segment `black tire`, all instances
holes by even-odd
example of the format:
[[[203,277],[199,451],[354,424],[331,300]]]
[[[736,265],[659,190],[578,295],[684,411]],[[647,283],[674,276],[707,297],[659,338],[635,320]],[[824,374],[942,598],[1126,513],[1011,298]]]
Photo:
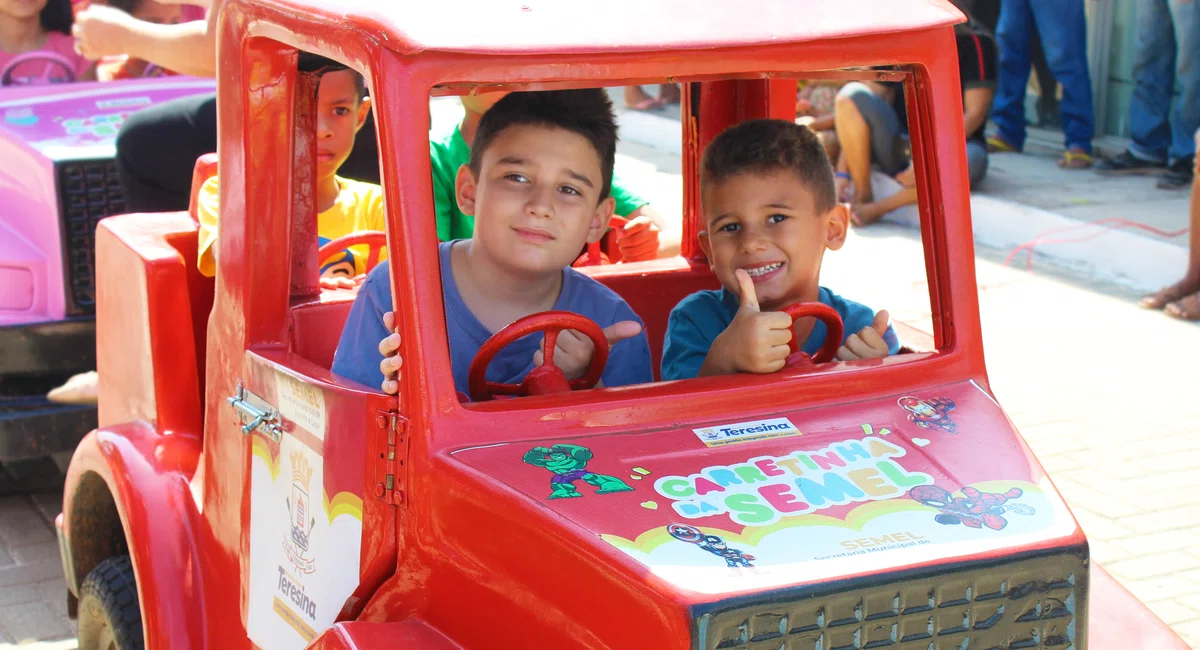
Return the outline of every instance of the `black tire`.
[[[78,650],[144,650],[144,640],[140,608],[134,574],[129,556],[109,557],[95,567],[88,575],[81,588],[78,611]]]

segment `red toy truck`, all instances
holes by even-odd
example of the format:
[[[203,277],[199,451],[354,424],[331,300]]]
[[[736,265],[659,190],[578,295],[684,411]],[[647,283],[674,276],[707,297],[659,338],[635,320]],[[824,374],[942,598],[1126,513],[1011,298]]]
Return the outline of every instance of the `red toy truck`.
[[[1087,541],[1064,502],[988,390],[979,326],[953,27],[963,16],[940,0],[832,2],[617,0],[592,13],[565,2],[377,3],[322,0],[229,1],[220,22],[220,256],[215,285],[195,270],[196,226],[187,214],[122,216],[102,222],[97,239],[100,426],[80,444],[70,467],[59,530],[71,606],[78,611],[81,648],[148,648],[704,649],[1184,648],[1180,640],[1089,560]],[[745,118],[794,115],[795,79],[821,77],[903,80],[910,112],[934,327],[930,348],[872,362],[825,363],[766,376],[723,377],[462,403],[453,389],[440,288],[427,142],[429,96],[497,86],[521,89],[683,82],[685,249],[677,259],[594,268],[593,275],[625,297],[646,322],[657,365],[668,312],[684,295],[717,284],[696,247],[698,154],[718,131]],[[354,294],[318,290],[311,124],[317,80],[297,71],[297,48],[335,58],[365,73],[374,96],[388,215],[387,245],[405,364],[398,398],[333,376],[328,369]]]

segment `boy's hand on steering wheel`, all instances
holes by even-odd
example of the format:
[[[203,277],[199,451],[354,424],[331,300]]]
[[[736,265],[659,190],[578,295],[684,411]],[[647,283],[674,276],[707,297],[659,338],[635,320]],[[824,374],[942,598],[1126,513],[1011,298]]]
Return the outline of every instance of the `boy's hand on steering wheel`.
[[[342,275],[321,276],[319,279],[319,287],[323,290],[348,289],[353,289],[361,285],[365,278],[365,274],[361,274],[352,278]]]
[[[636,262],[656,259],[658,253],[660,228],[647,216],[642,215],[628,221],[616,235],[616,244],[621,253],[621,259],[625,262]]]
[[[789,344],[792,337],[792,317],[781,311],[760,311],[752,278],[744,269],[738,269],[734,272],[740,287],[740,308],[729,327],[715,339],[702,370],[710,370],[701,374],[730,374],[738,372],[763,373],[775,372],[783,368],[790,353]]]
[[[72,35],[75,39],[75,49],[82,56],[90,60],[97,60],[103,57],[120,55],[126,52],[127,39],[132,27],[138,21],[127,13],[109,6],[101,5],[89,5],[76,14],[72,28]]]
[[[395,331],[395,325],[394,312],[388,311],[383,316],[384,327],[391,333],[379,342],[378,350],[384,356],[379,366],[384,379],[380,387],[383,393],[391,395],[398,393],[398,385],[399,371],[402,365],[402,358],[398,353],[400,342],[400,336]]]
[[[554,353],[554,363],[563,373],[566,379],[570,380],[582,377],[590,366],[595,347],[589,337],[573,330],[563,330],[557,337]],[[609,348],[623,340],[634,337],[641,333],[643,327],[635,321],[620,321],[602,330],[607,340]],[[533,357],[534,367],[540,367],[545,361],[540,345]]]
[[[843,361],[861,359],[883,358],[889,356],[890,351],[888,343],[883,338],[887,330],[890,318],[887,310],[881,310],[876,314],[872,325],[863,328],[858,332],[847,337],[837,353],[837,359]]]

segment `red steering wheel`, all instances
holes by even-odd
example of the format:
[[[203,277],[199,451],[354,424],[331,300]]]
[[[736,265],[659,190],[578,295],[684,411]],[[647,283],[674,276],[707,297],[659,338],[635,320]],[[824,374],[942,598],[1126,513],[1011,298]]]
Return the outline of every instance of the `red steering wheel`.
[[[792,318],[792,322],[805,317],[815,317],[826,325],[826,335],[821,349],[813,356],[799,350],[798,343],[794,334],[789,343],[791,353],[786,360],[785,368],[803,367],[832,361],[843,340],[844,326],[841,317],[833,307],[817,302],[791,304],[782,310]]]
[[[322,266],[329,258],[350,247],[363,245],[368,246],[368,257],[366,263],[366,272],[370,272],[378,263],[381,251],[385,249],[387,244],[385,233],[380,231],[358,231],[329,241],[320,247],[318,251],[318,258]]]
[[[478,351],[469,367],[468,386],[472,401],[488,401],[496,395],[522,396],[539,395],[590,389],[598,383],[605,368],[609,351],[606,337],[600,327],[590,319],[574,313],[562,311],[546,311],[521,318],[492,335]],[[544,364],[530,371],[520,385],[491,382],[485,378],[488,366],[497,353],[512,342],[535,332],[545,332],[542,346]],[[568,381],[562,371],[552,363],[558,334],[568,329],[580,332],[592,340],[595,350],[588,370],[582,377]]]
[[[62,55],[50,51],[38,50],[19,55],[10,60],[0,73],[0,86],[42,84],[55,82],[64,83],[74,82],[77,78],[72,62]],[[44,64],[41,77],[18,80],[14,79],[14,74],[18,68],[37,62]],[[64,73],[63,78],[54,81],[49,71],[57,67]]]

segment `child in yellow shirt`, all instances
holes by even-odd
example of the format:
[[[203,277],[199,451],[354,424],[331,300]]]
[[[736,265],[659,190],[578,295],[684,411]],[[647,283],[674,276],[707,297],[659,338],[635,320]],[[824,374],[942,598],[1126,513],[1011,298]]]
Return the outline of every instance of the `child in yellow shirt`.
[[[370,106],[363,77],[359,73],[314,55],[302,54],[300,64],[302,71],[333,67],[322,74],[317,97],[317,230],[320,244],[354,232],[366,230],[383,231],[385,220],[382,188],[378,185],[342,178],[335,173],[350,155],[357,133],[368,117]],[[218,178],[212,177],[202,186],[197,197],[197,215],[200,222],[198,267],[202,274],[212,277],[215,273],[218,232]],[[320,261],[323,279],[358,276],[366,273],[367,245],[340,252]]]

